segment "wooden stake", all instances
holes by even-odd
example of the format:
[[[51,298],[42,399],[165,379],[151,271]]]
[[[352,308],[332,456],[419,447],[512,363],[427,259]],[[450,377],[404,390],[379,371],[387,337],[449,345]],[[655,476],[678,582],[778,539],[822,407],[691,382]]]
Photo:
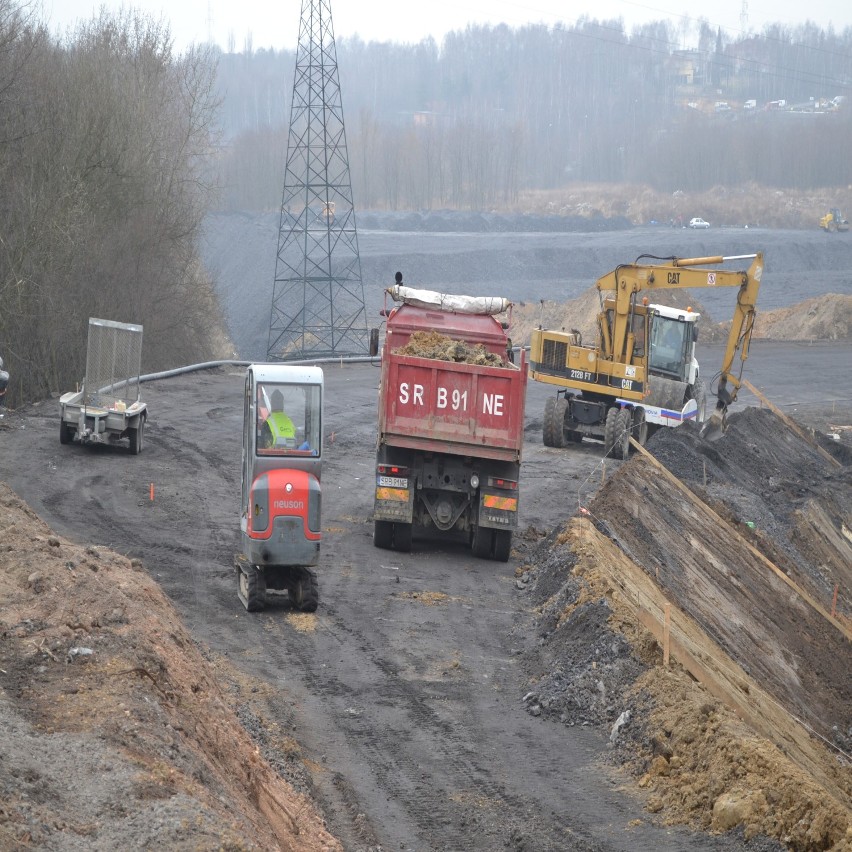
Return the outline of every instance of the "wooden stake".
[[[150,501],[154,501],[154,484],[153,481],[150,485],[149,493],[150,497]]]

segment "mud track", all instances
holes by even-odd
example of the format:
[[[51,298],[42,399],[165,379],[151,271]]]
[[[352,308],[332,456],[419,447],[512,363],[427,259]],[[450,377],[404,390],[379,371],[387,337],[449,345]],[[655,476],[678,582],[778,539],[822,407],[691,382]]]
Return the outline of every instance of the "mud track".
[[[521,529],[508,565],[474,559],[465,547],[417,539],[411,555],[373,548],[371,514],[378,368],[371,365],[326,368],[323,543],[318,614],[297,615],[282,596],[261,613],[248,615],[239,603],[230,561],[237,545],[242,371],[203,372],[145,385],[151,415],[144,453],[134,458],[124,448],[59,446],[57,408],[50,402],[9,416],[0,449],[3,478],[60,534],[138,558],[171,599],[208,660],[237,670],[228,687],[262,753],[319,802],[329,830],[350,850],[384,849],[675,850],[770,849],[735,833],[713,836],[656,823],[644,808],[647,797],[607,760],[609,727],[569,726],[528,713],[523,698],[541,678],[532,663],[542,638],[539,608],[517,577],[553,530],[593,498],[602,478],[601,445],[589,442],[567,452],[542,447],[541,420],[546,390],[532,382],[528,399]],[[780,405],[800,400],[803,391],[823,400],[848,347],[826,346],[808,356],[826,366],[823,387],[791,388],[779,366],[797,359],[795,348],[771,345],[763,358],[754,351],[752,379]],[[285,732],[300,744],[289,764],[272,744],[269,731]],[[620,466],[608,460],[608,477]],[[617,695],[611,710],[621,712]]]

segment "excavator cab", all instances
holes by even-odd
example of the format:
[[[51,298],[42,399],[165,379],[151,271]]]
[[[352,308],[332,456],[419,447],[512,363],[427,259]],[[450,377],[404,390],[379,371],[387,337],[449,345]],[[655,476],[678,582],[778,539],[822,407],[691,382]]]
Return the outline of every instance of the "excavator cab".
[[[261,610],[265,604],[267,590],[286,591],[293,607],[311,613],[318,605],[317,577],[312,569],[319,561],[321,534],[321,493],[323,372],[319,367],[288,365],[256,364],[247,367],[244,398],[240,527],[241,549],[235,560],[239,598],[248,611]]]
[[[693,313],[689,320],[675,316],[666,316],[659,306],[652,318],[649,357],[649,372],[658,375],[680,381],[690,381],[690,365],[693,358],[697,327],[696,322],[698,315]]]

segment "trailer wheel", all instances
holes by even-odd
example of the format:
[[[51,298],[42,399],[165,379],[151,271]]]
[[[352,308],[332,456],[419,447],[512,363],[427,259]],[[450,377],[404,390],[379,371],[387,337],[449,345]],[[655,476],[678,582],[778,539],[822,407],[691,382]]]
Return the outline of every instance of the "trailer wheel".
[[[129,442],[130,454],[138,455],[141,451],[143,446],[143,441],[145,421],[145,417],[140,415],[138,428],[128,430]]]
[[[263,572],[256,566],[242,563],[237,567],[238,579],[238,595],[246,610],[250,612],[260,611],[264,608],[266,593],[266,584]]]
[[[76,430],[68,425],[64,420],[60,420],[60,443],[64,445],[71,443],[74,434]]]
[[[565,447],[565,439],[564,428],[565,416],[568,406],[567,399],[556,397],[550,397],[546,400],[543,423],[543,442],[545,446],[560,448]]]
[[[373,542],[375,547],[386,549],[391,549],[393,545],[393,523],[385,521],[374,521],[374,525]]]
[[[288,583],[288,596],[292,605],[302,612],[315,612],[318,606],[319,598],[318,583],[315,573],[309,569],[304,568],[299,570],[298,575]]]

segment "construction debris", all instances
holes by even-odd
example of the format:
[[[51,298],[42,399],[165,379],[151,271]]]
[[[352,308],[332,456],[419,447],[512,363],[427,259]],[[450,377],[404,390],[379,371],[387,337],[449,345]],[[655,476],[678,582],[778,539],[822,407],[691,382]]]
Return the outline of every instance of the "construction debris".
[[[412,333],[407,344],[393,351],[397,354],[420,357],[452,362],[501,367],[509,366],[504,359],[494,353],[488,352],[482,344],[471,345],[434,331],[417,331]]]

